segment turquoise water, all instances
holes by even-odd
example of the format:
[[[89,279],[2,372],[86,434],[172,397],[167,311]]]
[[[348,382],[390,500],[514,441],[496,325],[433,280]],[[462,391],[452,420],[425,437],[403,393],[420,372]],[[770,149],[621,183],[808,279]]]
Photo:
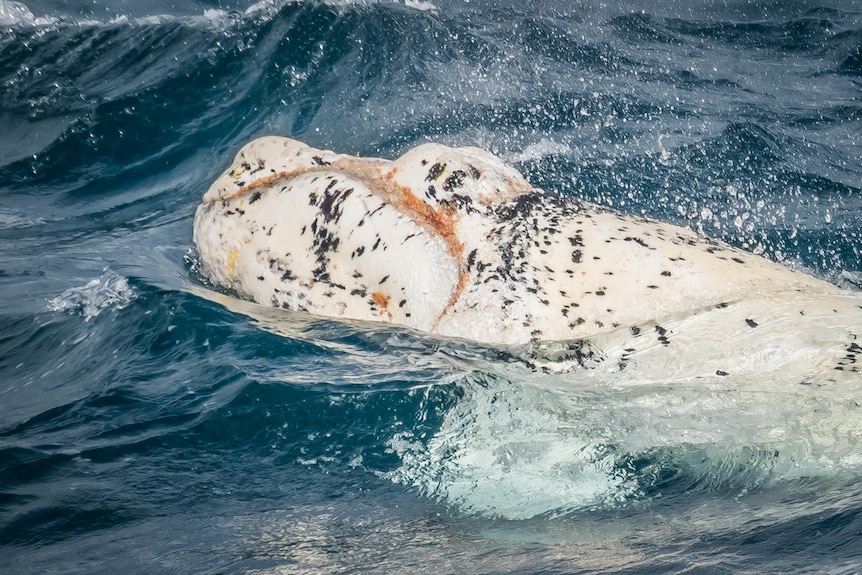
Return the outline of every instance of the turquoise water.
[[[198,273],[190,234],[194,210],[206,188],[247,140],[263,134],[286,135],[341,152],[392,157],[425,140],[485,147],[519,168],[531,182],[622,210],[678,223],[858,291],[862,284],[862,6],[854,2],[642,2],[638,3],[340,2],[13,2],[0,0],[0,490],[0,573],[667,573],[862,572],[862,382],[809,386],[769,380],[705,386],[679,380],[624,383],[584,372],[539,373],[491,350],[389,327],[335,322],[267,310],[214,293]]]

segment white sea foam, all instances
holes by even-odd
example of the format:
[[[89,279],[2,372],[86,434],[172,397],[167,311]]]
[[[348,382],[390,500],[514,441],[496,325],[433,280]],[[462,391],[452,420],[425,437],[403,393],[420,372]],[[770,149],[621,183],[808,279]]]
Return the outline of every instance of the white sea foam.
[[[58,19],[50,17],[36,17],[25,4],[14,1],[0,0],[0,27],[25,26],[42,26],[55,23]]]
[[[18,2],[12,2],[0,0],[0,26],[10,26],[18,24],[31,24],[35,21],[35,17],[29,9],[25,5]]]
[[[136,299],[137,294],[126,278],[119,275],[106,267],[101,276],[91,280],[84,286],[71,288],[66,290],[58,296],[50,300],[47,306],[49,311],[59,311],[80,312],[87,321],[97,316],[104,310],[109,308],[123,309]]]
[[[212,8],[205,9],[202,14],[189,16],[178,16],[170,14],[153,14],[133,17],[125,14],[118,14],[106,20],[94,19],[79,19],[72,17],[37,17],[24,3],[8,0],[0,0],[0,27],[27,26],[39,27],[68,24],[82,27],[95,26],[150,26],[179,21],[191,26],[213,27],[218,30],[223,31],[235,25],[244,17],[250,17],[259,22],[265,22],[275,18],[283,7],[294,0],[261,0],[252,4],[242,12],[228,11],[222,9]],[[401,4],[419,11],[438,11],[437,5],[425,0],[327,0],[327,4],[336,7],[353,7],[377,4]]]
[[[463,512],[515,520],[635,502],[644,496],[661,497],[661,490],[654,486],[654,478],[670,471],[691,488],[705,490],[731,488],[744,492],[767,485],[844,472],[856,473],[862,465],[862,423],[854,397],[860,386],[846,385],[827,390],[787,384],[783,390],[755,381],[724,387],[706,382],[689,385],[664,384],[632,388],[594,381],[582,371],[580,378],[538,374],[516,382],[476,372],[461,381],[463,397],[443,415],[439,429],[429,439],[402,432],[390,439],[387,447],[401,458],[402,466],[384,476]]]
[[[435,11],[438,9],[433,3],[421,0],[405,0],[405,5],[411,8],[422,11]]]
[[[553,514],[594,506],[618,503],[635,494],[636,486],[632,476],[619,466],[617,459],[600,435],[587,435],[544,399],[542,393],[532,386],[519,386],[478,375],[471,377],[465,389],[465,397],[445,415],[440,429],[425,445],[410,436],[398,435],[389,442],[388,447],[401,457],[404,465],[386,476],[391,480],[414,488],[424,495],[446,502],[464,512],[510,519],[525,519],[543,514]]]

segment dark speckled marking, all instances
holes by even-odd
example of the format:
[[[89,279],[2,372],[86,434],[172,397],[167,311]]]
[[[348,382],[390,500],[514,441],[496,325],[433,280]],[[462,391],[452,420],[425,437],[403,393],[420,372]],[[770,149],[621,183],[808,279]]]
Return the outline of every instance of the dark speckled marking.
[[[624,241],[632,241],[643,247],[652,250],[656,249],[648,245],[642,238],[628,236],[624,238]]]
[[[467,175],[464,171],[460,170],[455,170],[450,175],[444,182],[443,186],[444,191],[450,191],[456,188],[460,188],[463,184],[464,180]]]
[[[436,180],[445,169],[446,165],[438,162],[432,165],[428,172],[426,179],[426,181],[431,181]]]
[[[328,222],[333,221],[337,222],[340,218],[342,213],[342,204],[353,192],[352,188],[345,190],[339,190],[333,189],[337,182],[334,179],[326,188],[320,201],[319,207],[324,217],[324,221]]]

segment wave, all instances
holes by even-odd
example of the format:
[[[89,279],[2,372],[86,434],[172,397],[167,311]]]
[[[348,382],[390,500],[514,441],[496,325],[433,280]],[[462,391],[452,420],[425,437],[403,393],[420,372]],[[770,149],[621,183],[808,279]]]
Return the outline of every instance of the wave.
[[[611,380],[598,382],[583,374],[563,380],[553,377],[514,378],[476,372],[460,381],[462,397],[443,417],[440,427],[428,440],[409,432],[396,433],[387,444],[402,460],[401,466],[383,476],[466,513],[514,520],[565,515],[590,510],[644,505],[659,498],[677,498],[684,493],[734,492],[743,495],[752,490],[802,484],[824,477],[853,476],[862,468],[862,434],[852,389],[787,388],[787,381],[773,386],[755,380],[732,386],[674,384],[619,386]]]
[[[207,187],[244,143],[262,134],[287,135],[346,153],[392,157],[423,141],[486,147],[515,165],[535,184],[640,215],[681,223],[859,291],[862,265],[859,123],[860,13],[852,1],[834,0],[822,11],[810,2],[560,2],[421,1],[83,0],[0,0],[0,417],[0,527],[6,571],[211,571],[447,571],[576,570],[785,572],[857,570],[862,448],[857,381],[814,385],[744,376],[693,381],[656,360],[653,381],[620,378],[609,369],[576,369],[562,375],[518,359],[517,351],[436,338],[395,327],[330,321],[241,303],[201,282],[189,255],[193,211]],[[765,355],[736,350],[753,363]]]

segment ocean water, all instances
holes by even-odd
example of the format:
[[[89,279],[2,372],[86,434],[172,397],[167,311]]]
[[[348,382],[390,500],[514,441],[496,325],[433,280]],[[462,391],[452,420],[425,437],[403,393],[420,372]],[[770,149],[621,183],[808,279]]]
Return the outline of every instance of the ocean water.
[[[294,2],[262,1],[0,0],[0,573],[862,573],[862,381],[807,386],[772,380],[703,385],[668,375],[664,382],[620,382],[583,371],[539,372],[467,342],[444,341],[395,327],[339,322],[269,310],[214,292],[198,273],[192,239],[192,215],[204,191],[246,141],[264,134],[286,135],[341,152],[392,158],[423,141],[482,146],[516,166],[532,182],[630,213],[678,223],[852,289],[862,289],[862,3],[841,0],[609,2],[443,0]]]

